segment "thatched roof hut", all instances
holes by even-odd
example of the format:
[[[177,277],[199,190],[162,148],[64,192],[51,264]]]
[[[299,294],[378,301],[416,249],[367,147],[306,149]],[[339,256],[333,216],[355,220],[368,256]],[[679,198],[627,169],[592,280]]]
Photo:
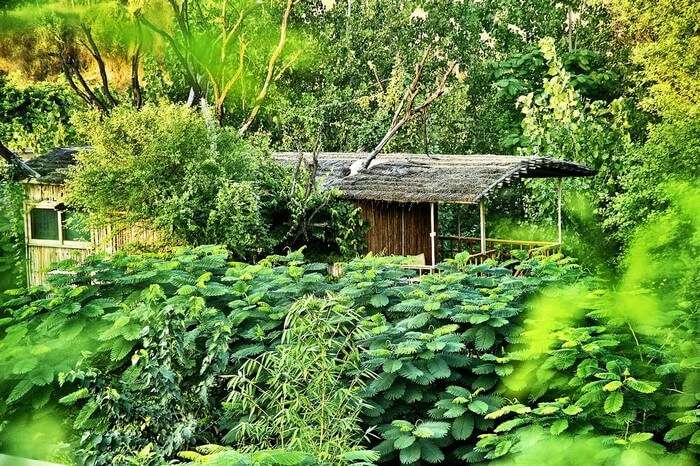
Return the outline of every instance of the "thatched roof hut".
[[[558,249],[561,242],[561,197],[560,184],[558,191],[558,243],[490,239],[486,237],[484,201],[498,189],[519,179],[534,178],[591,177],[595,172],[575,162],[544,157],[530,157],[484,154],[474,155],[434,155],[399,153],[379,154],[366,169],[352,170],[369,154],[353,152],[327,152],[319,153],[279,152],[274,155],[281,163],[291,165],[303,162],[315,168],[319,184],[325,188],[337,189],[343,197],[353,201],[362,208],[362,214],[369,226],[367,237],[368,247],[371,252],[415,256],[416,263],[432,270],[437,262],[440,254],[438,239],[455,241],[459,250],[477,246],[476,261],[493,255],[496,247],[501,246],[552,251]],[[480,208],[480,237],[443,236],[437,237],[438,204],[478,204]]]

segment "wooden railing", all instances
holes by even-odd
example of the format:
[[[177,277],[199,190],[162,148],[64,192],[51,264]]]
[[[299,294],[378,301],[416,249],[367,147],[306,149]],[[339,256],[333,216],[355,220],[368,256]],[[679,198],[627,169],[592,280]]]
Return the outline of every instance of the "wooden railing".
[[[480,263],[489,258],[505,258],[511,251],[516,249],[528,251],[529,255],[549,255],[554,254],[560,251],[561,244],[556,242],[501,239],[486,238],[486,252],[481,254],[481,238],[477,237],[467,237],[448,235],[443,236],[439,236],[440,251],[443,257],[450,257],[457,253],[466,251],[471,253],[470,262],[476,263]]]
[[[447,236],[438,236],[440,256],[444,259],[452,257],[456,254],[467,251],[470,255],[466,262],[473,264],[480,264],[489,259],[503,260],[510,258],[510,251],[517,249],[528,251],[529,256],[540,255],[549,256],[560,252],[561,244],[556,242],[499,239],[487,238],[486,243],[487,250],[483,253],[480,252],[481,241],[480,237],[466,237],[445,235]],[[425,264],[424,257],[421,262],[416,255],[413,263],[407,263],[399,266],[408,269],[415,270],[418,276],[439,272],[436,266]],[[334,276],[339,276],[343,274],[342,263],[329,264],[328,273]]]

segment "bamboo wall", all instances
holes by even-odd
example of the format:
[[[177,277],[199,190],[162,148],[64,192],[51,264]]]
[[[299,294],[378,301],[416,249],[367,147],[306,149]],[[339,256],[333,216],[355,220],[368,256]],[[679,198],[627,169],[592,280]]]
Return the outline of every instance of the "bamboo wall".
[[[25,183],[25,237],[27,261],[27,281],[30,286],[44,283],[46,279],[46,273],[54,262],[69,259],[81,260],[95,252],[105,252],[112,254],[130,244],[136,243],[148,245],[157,244],[163,240],[163,236],[157,231],[138,225],[134,225],[124,228],[109,226],[91,231],[91,241],[83,247],[78,247],[74,244],[69,247],[48,244],[44,241],[39,244],[33,244],[29,237],[29,211],[33,205],[41,202],[62,203],[65,194],[63,185],[55,185],[32,183]]]
[[[29,286],[41,284],[45,282],[47,277],[46,273],[49,269],[50,265],[56,262],[69,259],[81,260],[88,256],[92,251],[88,249],[64,248],[43,246],[27,245],[27,277]]]
[[[356,201],[357,205],[361,208],[363,218],[369,225],[367,236],[368,250],[376,254],[385,255],[396,255],[415,256],[421,254],[425,254],[426,265],[432,263],[430,211],[430,203],[400,203],[373,201]],[[437,232],[437,204],[435,210],[435,228]]]
[[[164,240],[163,235],[159,232],[142,226],[142,225],[135,224],[127,227],[123,227],[117,228],[113,226],[109,226],[96,230],[92,230],[92,240],[94,245],[97,250],[106,252],[112,254],[131,244],[139,243],[138,244],[147,246],[156,245]]]

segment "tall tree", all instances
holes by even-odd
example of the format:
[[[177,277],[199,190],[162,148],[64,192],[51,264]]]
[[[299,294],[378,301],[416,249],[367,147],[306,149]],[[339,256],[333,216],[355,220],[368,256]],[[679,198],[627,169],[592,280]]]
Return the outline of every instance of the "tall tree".
[[[117,105],[129,102],[138,109],[150,93],[145,88],[160,75],[168,76],[161,82],[184,80],[184,88],[172,92],[159,89],[157,97],[168,96],[191,104],[204,98],[213,103],[219,122],[223,123],[228,106],[234,108],[241,134],[250,128],[275,84],[300,57],[304,40],[290,28],[291,13],[299,0],[136,0],[126,3],[115,0],[100,0],[93,2],[61,0],[57,3],[40,3],[11,9],[0,21],[2,27],[0,36],[34,34],[43,39],[33,54],[56,63],[70,88],[91,107],[106,115]],[[151,69],[144,69],[147,58]]]

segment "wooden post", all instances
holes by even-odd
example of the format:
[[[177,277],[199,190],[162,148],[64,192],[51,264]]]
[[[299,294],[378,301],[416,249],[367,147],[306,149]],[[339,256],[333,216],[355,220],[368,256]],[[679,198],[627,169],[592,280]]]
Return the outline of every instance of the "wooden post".
[[[485,214],[485,208],[483,198],[479,203],[480,209],[480,242],[481,246],[480,250],[483,255],[486,251],[486,237]]]
[[[557,182],[557,214],[558,236],[558,241],[561,246],[562,243],[562,188],[561,190],[562,183],[562,179],[558,177]]]
[[[433,268],[436,264],[436,246],[435,241],[436,243],[435,219],[435,203],[430,203],[430,213],[431,231],[430,235],[431,241],[431,249],[432,259],[431,261]]]
[[[24,229],[25,268],[26,284],[28,287],[37,284],[32,282],[32,271],[31,269],[32,265],[30,255],[29,240],[31,233],[30,213],[30,208],[28,205],[29,193],[27,192],[27,188],[25,184],[22,185],[23,199]]]
[[[461,204],[456,204],[457,214],[457,241],[456,248],[458,252],[462,251],[461,227],[461,212],[462,208]]]

